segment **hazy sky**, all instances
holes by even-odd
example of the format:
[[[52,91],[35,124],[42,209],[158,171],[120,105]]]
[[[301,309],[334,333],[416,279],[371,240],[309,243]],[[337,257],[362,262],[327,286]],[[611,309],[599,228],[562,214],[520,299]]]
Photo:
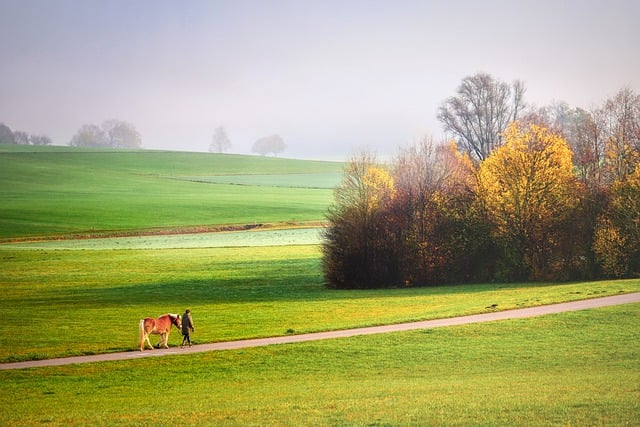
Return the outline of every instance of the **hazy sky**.
[[[277,1],[45,0],[0,0],[0,120],[14,129],[49,135],[57,145],[66,145],[81,125],[115,118],[133,123],[142,135],[144,148],[207,151],[215,127],[224,125],[233,145],[232,152],[247,153],[258,138],[278,132],[289,146],[285,157],[346,159],[358,149],[368,147],[383,156],[395,154],[399,146],[414,142],[427,133],[439,139],[443,130],[436,118],[438,106],[455,91],[463,77],[482,71],[508,82],[518,79],[525,81],[528,101],[542,106],[558,99],[586,109],[599,104],[625,86],[640,92],[640,0],[504,0]]]

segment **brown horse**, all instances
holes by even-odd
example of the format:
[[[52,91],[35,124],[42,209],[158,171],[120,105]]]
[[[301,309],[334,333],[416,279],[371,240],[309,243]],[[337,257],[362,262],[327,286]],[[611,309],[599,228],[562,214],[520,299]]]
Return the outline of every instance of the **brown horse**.
[[[164,348],[168,348],[167,342],[168,340],[172,325],[175,325],[180,331],[181,325],[181,315],[168,313],[163,315],[158,318],[145,318],[140,320],[139,325],[139,341],[140,351],[144,351],[145,343],[146,342],[152,350],[154,348],[149,340],[149,334],[156,334],[161,336],[160,342],[158,343],[158,347],[163,346]]]

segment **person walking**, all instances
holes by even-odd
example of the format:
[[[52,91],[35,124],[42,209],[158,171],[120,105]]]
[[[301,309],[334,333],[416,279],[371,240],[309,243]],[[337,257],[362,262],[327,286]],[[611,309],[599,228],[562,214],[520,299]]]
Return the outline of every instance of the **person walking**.
[[[187,341],[190,348],[192,345],[190,337],[190,333],[194,331],[194,324],[191,315],[190,309],[186,309],[183,315],[182,324],[181,330],[182,329],[183,340],[181,346],[182,349]]]

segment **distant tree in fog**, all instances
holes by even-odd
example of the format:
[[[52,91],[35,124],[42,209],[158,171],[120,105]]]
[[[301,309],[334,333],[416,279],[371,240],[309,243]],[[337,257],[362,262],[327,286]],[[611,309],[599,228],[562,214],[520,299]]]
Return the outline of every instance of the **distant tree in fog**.
[[[0,123],[0,143],[8,144],[12,144],[15,143],[15,139],[14,134],[10,128],[6,125],[2,123]]]
[[[45,135],[30,135],[29,138],[30,144],[35,145],[50,145],[53,143],[52,142],[51,138]]]
[[[92,124],[83,125],[72,138],[70,142],[70,146],[99,147],[122,148],[141,148],[141,136],[132,124],[122,121],[112,119],[104,122],[102,127]]]
[[[140,148],[142,144],[141,140],[141,136],[132,124],[118,120],[112,119],[104,122],[102,128],[105,134],[107,141],[109,147],[116,148]]]
[[[26,132],[22,131],[18,131],[12,132],[10,128],[4,124],[0,124],[0,143],[16,144],[21,145],[49,145],[53,143],[50,137],[43,135],[38,135],[30,134]]]
[[[27,132],[21,131],[16,131],[13,133],[14,137],[14,142],[15,144],[24,145],[28,145],[32,142],[30,142],[31,137],[30,136]]]
[[[229,150],[232,145],[224,127],[220,126],[221,127],[216,128],[213,134],[212,141],[209,147],[209,152],[216,153],[221,153]]]
[[[96,125],[90,124],[86,124],[81,127],[72,138],[70,142],[70,146],[85,147],[102,147],[107,146],[107,140],[104,131]]]
[[[276,157],[278,153],[280,153],[286,150],[287,146],[279,135],[275,134],[270,136],[261,138],[254,143],[252,148],[252,152],[262,155],[266,155],[272,152]]]
[[[26,132],[22,131],[15,131],[14,134],[15,143],[21,145],[51,145],[52,143],[51,138],[45,135],[40,135],[30,134]]]

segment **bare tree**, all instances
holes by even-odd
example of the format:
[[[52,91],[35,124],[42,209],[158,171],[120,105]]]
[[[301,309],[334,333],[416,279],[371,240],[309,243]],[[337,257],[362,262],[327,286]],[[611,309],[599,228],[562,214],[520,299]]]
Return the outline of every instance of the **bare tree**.
[[[470,157],[478,161],[484,160],[494,149],[502,144],[501,134],[510,122],[515,121],[522,113],[525,107],[524,99],[525,87],[521,81],[515,81],[510,85],[495,79],[490,75],[483,72],[472,76],[465,77],[457,90],[457,95],[449,98],[441,105],[437,118],[443,123],[445,131],[450,132],[456,137],[460,149],[468,153]]]
[[[275,134],[270,136],[261,138],[254,143],[252,148],[252,152],[262,155],[267,155],[268,153],[272,153],[277,156],[277,154],[285,150],[287,146],[279,135]]]
[[[209,147],[209,152],[221,153],[229,150],[232,145],[224,127],[221,126],[216,128],[213,134],[212,141]]]
[[[630,89],[626,88],[621,90],[612,98],[606,101],[602,108],[598,110],[598,123],[604,136],[606,148],[607,172],[611,181],[624,179],[633,173],[636,166],[640,161],[640,96]]]

